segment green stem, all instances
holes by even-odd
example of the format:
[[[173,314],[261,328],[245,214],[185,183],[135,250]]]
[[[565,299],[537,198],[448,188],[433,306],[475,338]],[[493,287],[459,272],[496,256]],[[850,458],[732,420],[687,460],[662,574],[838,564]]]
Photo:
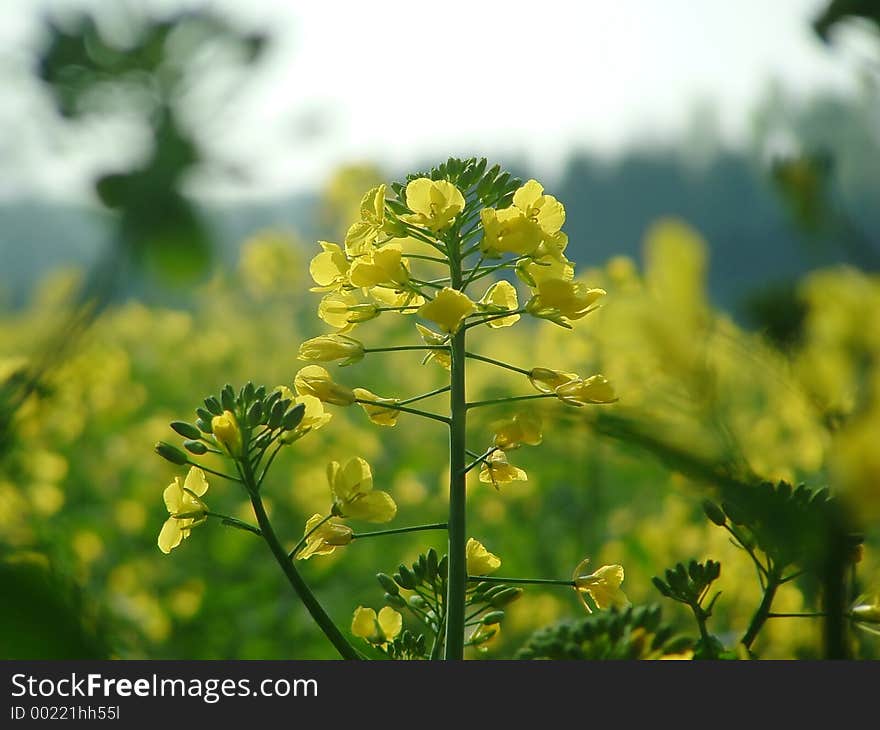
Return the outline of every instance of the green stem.
[[[364,348],[364,353],[374,353],[390,352],[413,351],[438,350],[445,350],[450,349],[445,345],[416,345],[411,346],[395,346],[372,348]]]
[[[469,352],[467,352],[465,357],[484,362],[528,376],[530,375],[530,371],[511,365],[507,363],[477,354]]]
[[[462,291],[465,291],[470,283],[474,280],[474,277],[482,264],[485,256],[481,254],[478,260],[476,265],[471,269],[462,285]]]
[[[450,469],[448,535],[448,551],[449,567],[447,588],[445,656],[446,660],[462,660],[464,653],[465,607],[467,583],[466,554],[466,428],[467,408],[465,387],[466,357],[466,327],[461,327],[451,339],[450,389],[450,419],[449,455]],[[454,252],[450,246],[450,276],[452,288],[462,290],[462,272],[461,247],[460,240]]]
[[[205,466],[191,461],[187,460],[187,464],[194,467],[198,468],[206,472],[223,478],[232,481],[240,482],[241,480],[235,477],[230,476],[226,474],[216,471]]]
[[[211,511],[204,512],[206,516],[218,518],[225,525],[235,527],[242,530],[247,531],[259,536],[262,536],[261,531],[256,527],[245,522],[229,516],[220,513],[216,513]]]
[[[467,403],[467,407],[468,409],[504,403],[521,401],[545,398],[557,398],[556,394],[533,394],[535,395],[530,395],[507,397]]]
[[[365,538],[421,531],[434,530],[443,530],[447,529],[447,523],[433,523],[427,524],[384,530],[352,534],[352,540]]]
[[[408,253],[404,254],[405,258],[424,260],[429,261],[446,264],[447,260],[444,258],[430,256],[418,254],[413,254]]]
[[[406,405],[441,394],[450,390],[450,386],[444,386],[442,387],[423,394],[399,401],[398,405]]]
[[[468,582],[483,582],[505,584],[523,584],[554,585],[575,587],[575,583],[571,580],[553,579],[522,578],[489,577],[487,576],[467,576]]]
[[[741,641],[744,646],[749,649],[768,618],[770,614],[770,610],[778,588],[780,584],[779,578],[772,570],[767,577],[767,581],[762,600],[751,621]]]
[[[382,403],[375,401],[360,399],[356,399],[355,402],[361,404],[377,406],[389,410],[393,410],[412,414],[449,424],[450,420],[448,417],[416,409],[408,408],[395,403]]]
[[[512,310],[495,314],[484,318],[478,321],[471,322],[465,325],[462,329],[468,329],[485,324],[489,322],[519,314],[524,314],[527,310],[521,307],[520,309]]]
[[[484,463],[489,456],[495,451],[498,450],[498,447],[493,446],[488,449],[481,455],[473,455],[469,450],[468,454],[473,456],[474,460],[465,469],[465,473],[469,473],[474,467],[481,463]]]
[[[256,487],[253,471],[250,464],[245,462],[243,466],[242,474],[261,533],[269,548],[294,590],[298,595],[314,620],[343,658],[349,660],[356,660],[361,658],[344,636],[323,608],[288,556],[280,542],[272,526]]]
[[[812,618],[825,617],[829,614],[825,612],[811,612],[809,613],[768,613],[766,618]]]

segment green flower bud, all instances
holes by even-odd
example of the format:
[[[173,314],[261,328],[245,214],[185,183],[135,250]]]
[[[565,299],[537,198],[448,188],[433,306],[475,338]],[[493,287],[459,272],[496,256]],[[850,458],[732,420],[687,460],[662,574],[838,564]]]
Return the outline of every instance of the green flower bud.
[[[183,443],[184,448],[191,453],[198,455],[204,455],[207,451],[207,446],[202,441],[196,440],[185,440]]]
[[[492,607],[497,608],[501,608],[511,603],[519,598],[523,593],[523,589],[514,587],[505,587],[503,590],[492,596],[489,602]]]
[[[405,608],[407,604],[403,597],[399,595],[390,594],[386,592],[384,596],[385,603],[394,608]]]
[[[263,414],[263,405],[261,401],[257,400],[249,408],[247,414],[247,423],[253,427],[258,425],[262,422]]]
[[[215,396],[210,396],[204,400],[205,406],[212,416],[215,415],[221,415],[224,409],[221,404]]]
[[[283,417],[281,423],[282,427],[286,430],[293,430],[300,424],[303,418],[305,410],[305,404],[297,404],[286,412]]]
[[[500,610],[496,611],[493,611],[486,614],[482,617],[481,622],[484,625],[488,625],[500,623],[500,621],[505,617],[505,612]]]
[[[392,578],[386,574],[380,572],[376,577],[383,589],[389,594],[396,597],[399,593],[399,589],[398,586]]]
[[[234,411],[235,409],[236,401],[234,391],[231,385],[227,383],[221,392],[221,403],[225,411]]]
[[[155,452],[170,462],[179,465],[183,465],[188,463],[188,457],[184,452],[172,445],[161,441],[155,445]]]
[[[703,509],[709,520],[718,526],[724,526],[726,523],[726,517],[720,506],[709,500],[703,500]]]
[[[175,421],[170,424],[171,428],[180,435],[188,439],[198,439],[201,437],[201,433],[198,428],[189,423],[179,421]]]

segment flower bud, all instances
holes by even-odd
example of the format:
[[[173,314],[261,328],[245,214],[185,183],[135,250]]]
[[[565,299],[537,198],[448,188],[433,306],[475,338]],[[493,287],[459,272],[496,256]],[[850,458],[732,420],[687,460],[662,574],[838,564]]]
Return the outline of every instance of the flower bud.
[[[183,441],[183,446],[190,452],[197,455],[204,455],[207,451],[207,447],[201,440],[188,440]]]
[[[170,462],[179,465],[183,465],[188,463],[188,457],[184,452],[172,445],[161,441],[155,445],[155,452]]]
[[[212,419],[212,431],[218,443],[228,454],[234,458],[240,458],[242,451],[242,437],[236,417],[230,410],[226,410],[222,415],[216,416]]]
[[[181,421],[173,421],[170,425],[175,432],[187,439],[199,439],[201,435],[200,431],[194,425]]]

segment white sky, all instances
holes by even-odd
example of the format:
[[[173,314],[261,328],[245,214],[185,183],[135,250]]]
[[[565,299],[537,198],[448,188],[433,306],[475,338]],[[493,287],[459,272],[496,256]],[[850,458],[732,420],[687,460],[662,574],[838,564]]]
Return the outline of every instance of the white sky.
[[[611,156],[630,145],[671,140],[686,127],[699,101],[717,103],[722,138],[732,145],[743,139],[750,122],[750,111],[773,78],[801,97],[822,88],[851,89],[858,83],[853,53],[844,48],[827,49],[814,38],[808,22],[827,0],[599,0],[526,2],[486,0],[444,0],[440,2],[296,2],[292,0],[218,0],[212,4],[252,23],[268,22],[276,35],[275,51],[234,111],[211,120],[217,145],[249,171],[249,183],[202,189],[217,195],[263,195],[318,185],[338,163],[367,159],[397,167],[453,155],[482,154],[498,159],[525,158],[551,177],[568,150],[579,147]],[[76,193],[95,166],[135,143],[115,129],[93,132],[62,149],[47,150],[33,126],[33,110],[26,117],[7,96],[0,110],[0,134],[17,141],[0,148],[0,195],[32,193],[65,197]],[[0,43],[23,38],[35,27],[33,8],[47,3],[36,0],[0,0]],[[16,163],[3,170],[3,152]],[[115,3],[119,0],[95,0],[89,4]],[[181,5],[158,0],[150,5]],[[75,4],[56,0],[52,6]]]

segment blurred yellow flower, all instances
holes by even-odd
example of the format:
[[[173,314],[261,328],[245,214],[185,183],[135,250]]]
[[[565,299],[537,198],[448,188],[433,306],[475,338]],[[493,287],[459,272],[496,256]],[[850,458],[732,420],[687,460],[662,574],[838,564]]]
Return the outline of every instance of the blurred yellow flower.
[[[444,287],[433,300],[427,302],[421,306],[417,313],[421,317],[437,324],[443,331],[453,334],[458,331],[467,316],[476,311],[476,305],[463,293],[449,287]]]
[[[609,404],[618,400],[613,387],[603,375],[598,374],[585,379],[578,378],[567,382],[556,388],[555,393],[563,402],[570,405],[579,406],[590,404]]]
[[[448,335],[442,335],[433,331],[417,322],[416,327],[424,343],[430,346],[441,346],[448,345],[449,341]],[[438,350],[430,351],[424,358],[423,363],[433,360],[446,370],[450,370],[451,366],[451,356],[449,350]]]
[[[239,458],[242,453],[242,435],[235,414],[226,409],[223,414],[213,417],[211,422],[212,432],[216,441],[226,453],[234,458]]]
[[[541,393],[554,394],[557,388],[570,382],[579,380],[579,376],[575,373],[570,373],[539,367],[531,370],[528,376],[531,384]]]
[[[452,223],[456,215],[462,211],[465,205],[465,201],[461,192],[450,182],[443,180],[435,181],[428,178],[418,178],[408,183],[405,193],[406,205],[414,214],[401,216],[402,219],[412,224],[423,227],[435,232],[448,228]]]
[[[516,289],[507,281],[499,281],[490,286],[478,303],[481,310],[488,314],[497,314],[518,309],[518,301]],[[502,328],[511,326],[521,319],[519,314],[513,314],[509,316],[491,320],[487,323],[490,328]]]
[[[483,461],[480,472],[479,481],[483,483],[491,484],[497,489],[499,489],[499,485],[516,481],[526,481],[528,478],[525,471],[508,463],[507,457],[502,449],[496,449]]]
[[[384,645],[394,640],[400,633],[402,629],[402,615],[388,606],[383,607],[378,614],[371,608],[358,606],[354,612],[351,629],[352,635],[362,638],[375,645]]]
[[[342,248],[337,244],[324,241],[318,241],[323,251],[311,260],[309,267],[310,274],[317,285],[310,290],[318,292],[337,290],[347,284],[350,264]]]
[[[330,334],[316,337],[303,342],[300,346],[298,356],[300,360],[324,362],[342,360],[341,365],[348,365],[360,361],[364,356],[364,345],[359,341],[343,334]]]
[[[356,258],[352,264],[349,274],[349,280],[352,286],[365,288],[381,286],[394,288],[409,281],[409,274],[400,248],[394,245],[387,245]]]
[[[626,607],[630,603],[620,587],[624,579],[624,568],[620,565],[606,565],[602,566],[592,573],[586,575],[585,570],[590,561],[588,557],[578,564],[573,572],[572,578],[577,595],[588,612],[593,613],[583,594],[589,594],[598,609],[603,609],[611,607],[619,608]]]
[[[358,401],[371,421],[376,424],[382,426],[395,426],[400,413],[400,411],[390,407],[399,402],[395,399],[383,398],[376,395],[367,389],[361,388],[355,388],[353,391]],[[361,401],[370,401],[369,403]]]
[[[353,530],[333,516],[328,519],[321,515],[316,513],[305,523],[304,534],[307,543],[296,553],[296,560],[305,560],[315,555],[327,555],[333,553],[338,546],[348,545],[352,540]]]
[[[174,477],[174,481],[164,490],[163,498],[170,516],[163,525],[158,538],[158,547],[163,553],[167,554],[189,536],[192,528],[206,521],[207,505],[200,499],[207,491],[209,486],[202,470],[196,467],[191,467],[182,485],[179,477]]]
[[[501,420],[493,425],[494,434],[493,441],[494,446],[503,450],[509,450],[517,448],[522,445],[538,446],[542,441],[542,428],[541,419],[535,414],[519,413],[512,418]]]
[[[397,509],[395,502],[387,492],[373,490],[373,479],[370,466],[362,457],[354,457],[343,466],[339,462],[333,461],[327,466],[327,476],[333,498],[332,515],[380,523],[388,522],[395,516]]]
[[[602,289],[590,288],[581,282],[567,281],[563,279],[549,278],[537,281],[537,292],[526,305],[527,311],[535,317],[550,319],[554,321],[561,315],[564,320],[578,320],[597,308],[596,302],[607,293]]]
[[[350,227],[346,233],[345,242],[346,251],[353,256],[367,253],[383,231],[385,223],[385,199],[386,185],[382,184],[368,191],[364,196],[360,205],[360,213],[361,219]]]
[[[466,556],[467,572],[469,575],[476,576],[486,575],[495,572],[501,565],[501,559],[486,549],[481,542],[473,538],[469,538],[466,544]]]
[[[343,406],[352,405],[355,401],[355,395],[351,389],[333,381],[327,370],[320,366],[312,365],[303,368],[297,373],[294,379],[294,387],[298,395],[303,396],[310,395],[325,403]]]

